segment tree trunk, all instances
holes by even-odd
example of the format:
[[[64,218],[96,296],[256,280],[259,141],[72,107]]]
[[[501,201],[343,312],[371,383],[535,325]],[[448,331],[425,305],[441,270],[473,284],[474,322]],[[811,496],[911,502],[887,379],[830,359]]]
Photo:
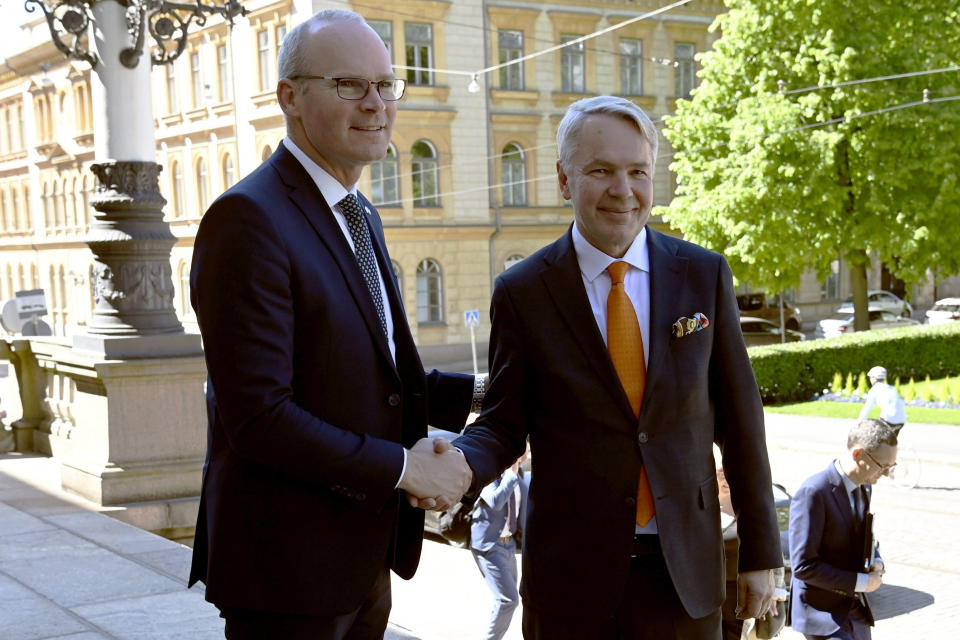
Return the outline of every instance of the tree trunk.
[[[867,269],[868,259],[865,251],[859,250],[846,255],[850,271],[850,281],[853,297],[855,318],[854,323],[854,331],[870,330],[867,294]]]

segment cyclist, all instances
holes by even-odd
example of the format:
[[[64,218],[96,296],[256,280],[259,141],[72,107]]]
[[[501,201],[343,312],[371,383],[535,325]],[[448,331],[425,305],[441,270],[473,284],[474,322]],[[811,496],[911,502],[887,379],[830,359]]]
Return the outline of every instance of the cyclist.
[[[887,383],[887,370],[881,366],[875,366],[868,371],[867,376],[871,384],[871,388],[866,397],[866,402],[859,415],[859,421],[867,418],[871,410],[875,405],[880,407],[880,418],[889,424],[898,433],[906,421],[905,403],[895,388]]]

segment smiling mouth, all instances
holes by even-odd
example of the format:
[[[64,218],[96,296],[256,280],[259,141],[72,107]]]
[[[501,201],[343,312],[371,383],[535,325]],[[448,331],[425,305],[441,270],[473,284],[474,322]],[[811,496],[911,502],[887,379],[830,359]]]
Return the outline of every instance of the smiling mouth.
[[[361,131],[374,132],[383,131],[386,127],[382,125],[376,126],[355,126],[351,128]]]

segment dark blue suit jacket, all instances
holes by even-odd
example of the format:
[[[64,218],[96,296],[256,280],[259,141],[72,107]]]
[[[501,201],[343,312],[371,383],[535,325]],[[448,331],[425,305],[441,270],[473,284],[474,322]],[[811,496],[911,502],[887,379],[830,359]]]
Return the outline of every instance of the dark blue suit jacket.
[[[702,617],[722,605],[725,585],[719,494],[712,444],[718,442],[739,523],[741,571],[782,566],[759,393],[744,345],[729,267],[720,255],[647,228],[650,269],[650,337],[648,374],[640,417],[634,416],[589,305],[570,233],[500,275],[492,298],[491,379],[480,417],[453,443],[463,451],[475,473],[474,491],[493,480],[523,452],[528,433],[534,462],[523,545],[522,597],[541,612],[566,616],[605,617],[612,616],[626,588],[635,528],[635,502],[641,460],[645,463],[653,492],[664,558],[680,598],[691,617]],[[679,316],[691,317],[699,311],[709,318],[709,328],[674,339],[670,329]]]
[[[197,233],[191,277],[192,299],[203,338],[206,360],[214,394],[207,470],[204,476],[191,579],[206,582],[206,598],[220,606],[317,615],[335,615],[354,610],[385,565],[408,579],[416,570],[422,541],[423,511],[411,508],[395,488],[403,463],[403,449],[427,434],[427,423],[458,431],[465,422],[472,394],[473,377],[424,372],[408,326],[376,211],[365,199],[373,244],[387,290],[395,329],[396,363],[392,360],[358,264],[331,211],[305,169],[282,144],[269,160],[215,201],[205,215]]]
[[[846,488],[835,466],[832,462],[827,468],[805,481],[792,498],[789,530],[791,563],[793,575],[791,587],[791,606],[792,626],[797,631],[813,635],[831,635],[843,626],[857,597],[855,590],[857,573],[864,570],[859,566],[863,551],[863,529],[856,524]],[[864,593],[863,604],[867,608],[866,615],[870,618],[869,606]]]

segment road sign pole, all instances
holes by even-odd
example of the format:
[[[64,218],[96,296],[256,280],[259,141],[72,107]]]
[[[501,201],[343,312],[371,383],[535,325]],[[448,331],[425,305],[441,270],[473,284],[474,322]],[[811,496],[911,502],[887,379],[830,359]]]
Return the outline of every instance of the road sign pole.
[[[477,349],[476,345],[475,332],[475,328],[472,324],[470,327],[471,339],[472,354],[473,364],[473,370],[474,376],[478,376]]]

